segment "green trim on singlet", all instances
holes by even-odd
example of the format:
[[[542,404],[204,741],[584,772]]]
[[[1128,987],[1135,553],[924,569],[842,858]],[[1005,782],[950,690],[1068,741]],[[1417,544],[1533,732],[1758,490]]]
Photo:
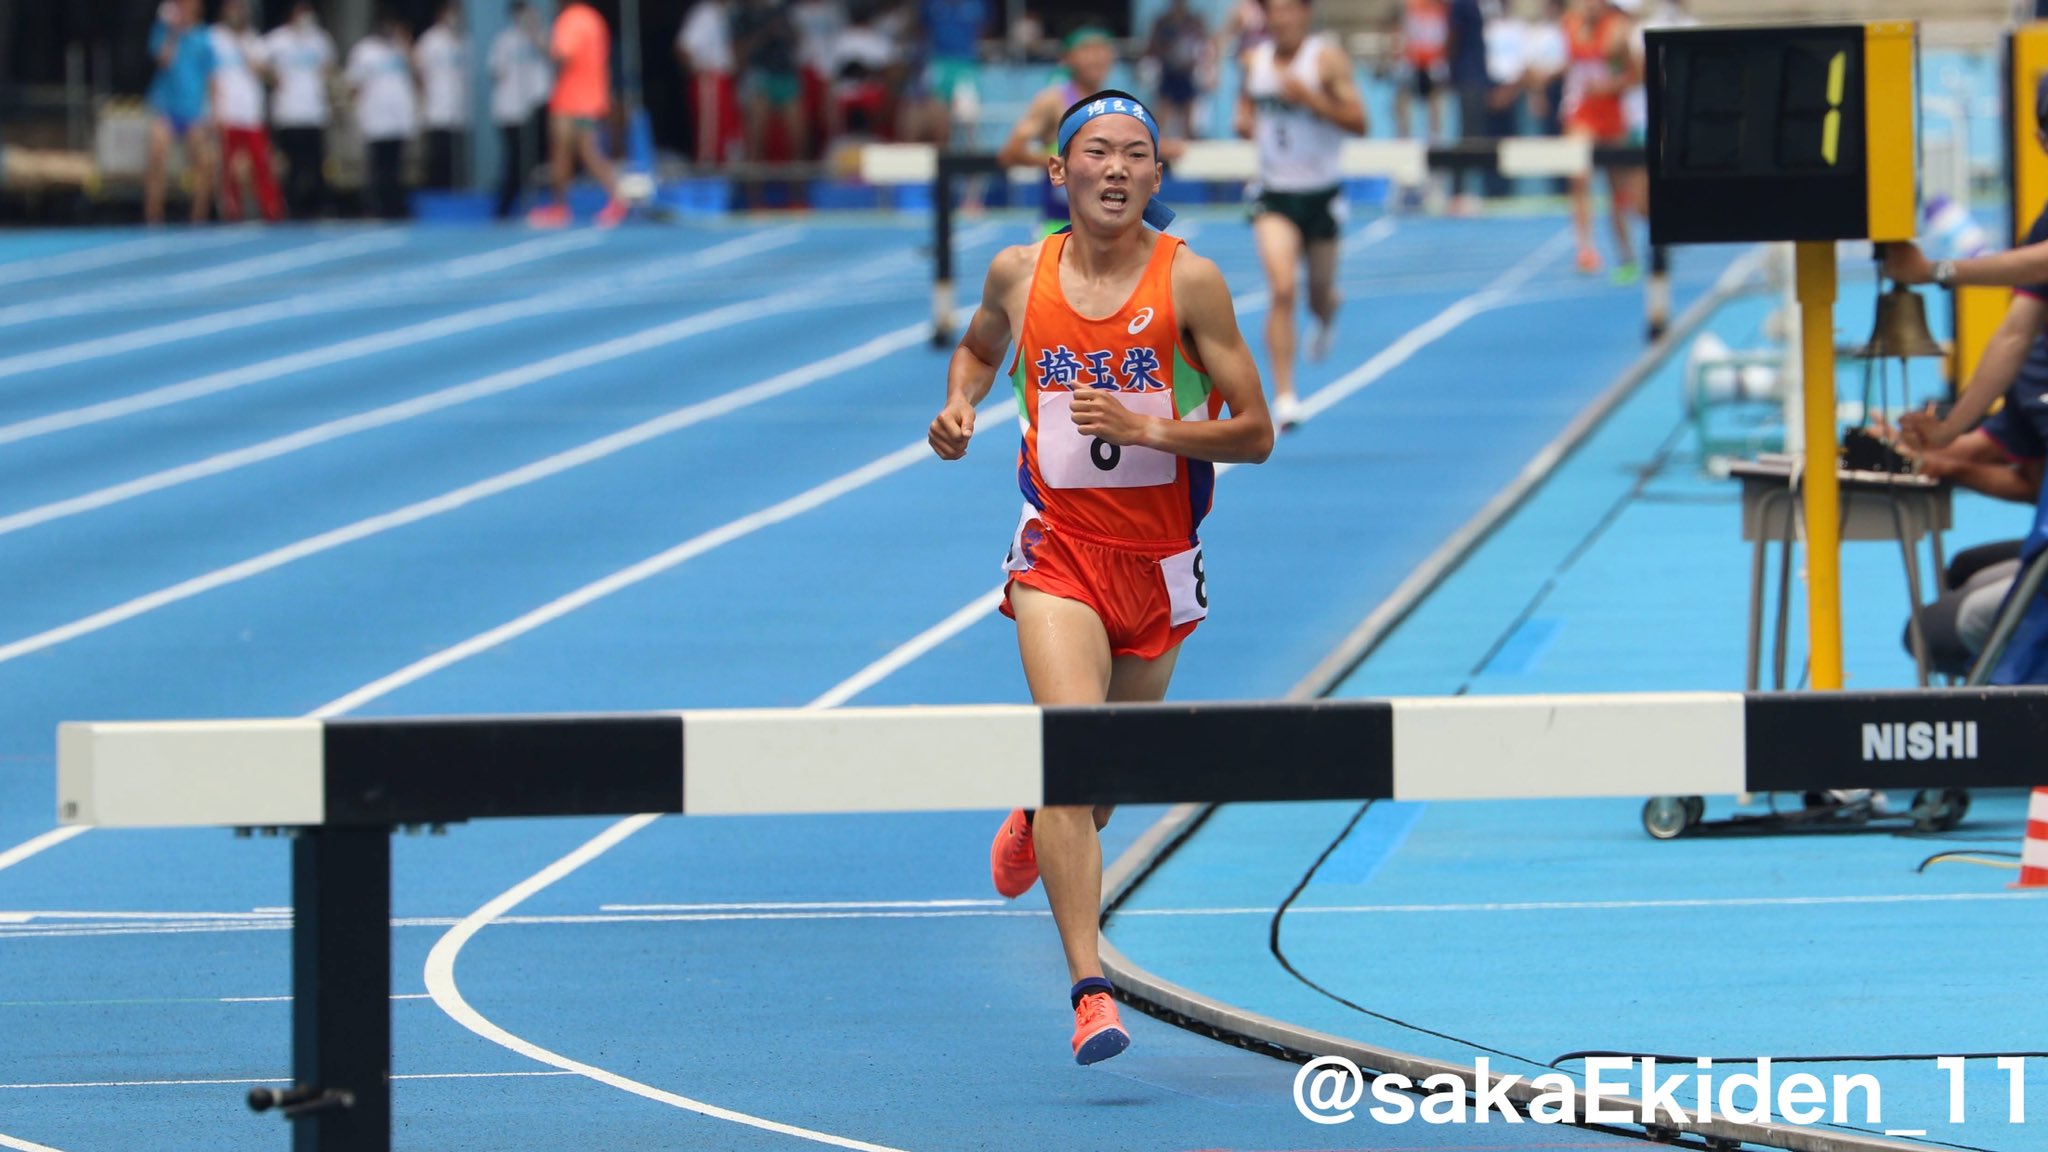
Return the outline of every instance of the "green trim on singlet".
[[[1030,418],[1026,398],[1027,383],[1025,363],[1020,348],[1017,361],[1012,373],[1012,384],[1020,418],[1028,425]]]
[[[1176,341],[1173,357],[1173,387],[1175,410],[1182,419],[1207,403],[1212,391],[1212,384],[1207,374],[1198,371],[1185,359]]]

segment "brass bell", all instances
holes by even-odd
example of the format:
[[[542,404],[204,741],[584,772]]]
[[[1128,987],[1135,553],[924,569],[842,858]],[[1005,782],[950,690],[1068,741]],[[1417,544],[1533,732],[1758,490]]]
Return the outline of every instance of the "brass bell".
[[[1871,338],[1856,354],[1862,358],[1873,359],[1939,358],[1947,356],[1947,351],[1933,336],[1929,328],[1924,300],[1905,285],[1895,282],[1889,290],[1879,295]]]

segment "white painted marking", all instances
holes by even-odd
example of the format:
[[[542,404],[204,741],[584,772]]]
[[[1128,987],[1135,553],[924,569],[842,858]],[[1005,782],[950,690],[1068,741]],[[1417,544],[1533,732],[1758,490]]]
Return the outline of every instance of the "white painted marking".
[[[626,818],[471,913],[436,942],[425,964],[426,985],[436,1004],[454,1020],[487,1040],[539,1062],[653,1101],[712,1118],[827,1145],[870,1152],[901,1152],[894,1149],[783,1123],[721,1107],[670,1092],[570,1058],[509,1033],[476,1011],[461,994],[454,977],[454,965],[463,947],[483,927],[658,818],[649,814]]]
[[[554,312],[591,291],[578,288],[492,305],[299,352],[90,405],[0,425],[0,445],[103,422],[520,319]],[[522,369],[462,384],[227,453],[5,517],[3,532],[72,514],[203,475],[246,464],[371,427],[378,427],[530,382],[526,379],[504,386],[490,386]],[[784,310],[779,305],[816,296],[814,287],[730,305],[636,335],[640,336],[694,323],[688,335]],[[758,253],[762,244],[735,241],[697,255],[695,271]]]
[[[290,917],[293,910],[286,908],[274,910],[256,910],[252,912],[83,911],[79,910],[39,910],[15,912],[0,912],[0,922],[25,922],[31,919],[78,920],[128,920],[143,921],[166,920],[242,920],[265,917]]]
[[[1885,1129],[1883,1135],[1890,1136],[1902,1136],[1923,1137],[1927,1135],[1927,1130],[1921,1129],[1910,1130],[1900,1129]]]
[[[141,1087],[289,1084],[291,1080],[284,1078],[195,1078],[121,1081],[26,1083],[0,1084],[0,1090],[83,1089]],[[572,1074],[556,1071],[521,1070],[494,1072],[404,1074],[391,1074],[391,1080],[424,1080],[558,1077]],[[29,1145],[5,1145],[9,1147],[40,1147]]]
[[[220,1003],[288,1003],[294,1000],[293,995],[282,995],[278,996],[246,997],[220,997]],[[394,994],[389,997],[394,1001],[431,999],[427,993],[418,994]]]
[[[1479,292],[1461,299],[1420,326],[1408,332],[1355,369],[1306,398],[1302,406],[1302,419],[1311,419],[1367,387],[1412,358],[1417,352],[1441,339],[1516,290],[1570,243],[1570,233],[1562,232],[1545,242]]]
[[[48,1146],[9,1136],[0,1133],[0,1147],[15,1150],[19,1152],[60,1152],[60,1150]]]
[[[871,462],[775,504],[712,529],[564,595],[503,624],[419,660],[316,709],[310,716],[325,717],[342,714],[434,673],[535,630],[544,625],[713,550],[800,515],[900,471],[927,457],[931,449],[920,439]],[[813,378],[829,375],[927,338],[930,326],[920,322],[792,374]],[[983,404],[983,415],[1013,402],[1005,395]],[[976,436],[1007,425],[992,419],[977,423]],[[11,646],[0,647],[0,662],[12,658]]]
[[[395,293],[435,286],[594,245],[603,234],[575,233],[530,241],[499,250],[451,261],[437,268],[416,269],[339,288],[306,293],[279,301],[266,302],[0,358],[0,379],[252,326],[272,320],[324,313],[341,306],[389,302]]]
[[[41,852],[75,837],[88,830],[85,826],[67,826],[51,830],[0,853],[0,870],[4,870]]]
[[[543,459],[425,500],[342,526],[158,590],[23,639],[0,646],[0,664],[73,640],[166,606],[241,581],[307,557],[435,516],[583,465],[657,437],[769,399],[923,341],[930,334],[927,323],[905,327],[852,350],[707,401],[700,402]],[[609,344],[572,355],[587,360]],[[538,371],[567,358],[557,358],[521,372]]]
[[[357,256],[402,245],[408,237],[400,230],[380,230],[321,242],[211,268],[175,275],[148,284],[129,284],[0,309],[0,327],[92,312],[137,303],[174,303],[182,295]]]
[[[666,904],[605,904],[600,906],[601,912],[649,912],[672,913],[720,912],[912,909],[1005,907],[1009,901],[993,899],[944,899],[919,901],[772,902],[756,903]]]
[[[0,265],[0,284],[10,284],[106,267],[173,252],[184,254],[236,243],[246,243],[258,237],[259,232],[218,229],[177,237],[148,237],[107,244],[72,252]]]

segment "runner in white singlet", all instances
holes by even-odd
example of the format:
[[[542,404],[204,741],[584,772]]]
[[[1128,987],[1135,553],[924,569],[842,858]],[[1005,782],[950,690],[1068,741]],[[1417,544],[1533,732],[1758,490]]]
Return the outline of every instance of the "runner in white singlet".
[[[1310,359],[1321,360],[1331,349],[1339,300],[1336,284],[1338,232],[1346,208],[1338,159],[1345,136],[1365,134],[1367,121],[1348,57],[1330,36],[1308,34],[1310,12],[1306,0],[1265,0],[1271,39],[1247,52],[1243,62],[1244,85],[1238,104],[1237,129],[1256,142],[1259,174],[1252,190],[1251,212],[1254,235],[1271,294],[1266,333],[1277,423],[1286,430],[1301,418],[1294,382],[1296,334],[1295,302],[1305,256],[1308,273],[1308,305],[1317,325],[1309,348]]]

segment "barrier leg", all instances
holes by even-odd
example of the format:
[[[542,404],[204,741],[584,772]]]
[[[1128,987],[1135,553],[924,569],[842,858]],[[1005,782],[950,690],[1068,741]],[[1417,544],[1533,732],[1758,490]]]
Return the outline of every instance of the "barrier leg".
[[[390,1065],[391,1039],[390,830],[382,827],[325,826],[300,829],[293,845],[293,1086],[283,1094],[251,1093],[251,1104],[261,1110],[277,1106],[293,1125],[293,1152],[388,1152],[391,1146]]]

